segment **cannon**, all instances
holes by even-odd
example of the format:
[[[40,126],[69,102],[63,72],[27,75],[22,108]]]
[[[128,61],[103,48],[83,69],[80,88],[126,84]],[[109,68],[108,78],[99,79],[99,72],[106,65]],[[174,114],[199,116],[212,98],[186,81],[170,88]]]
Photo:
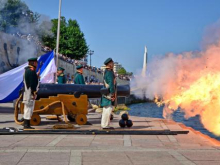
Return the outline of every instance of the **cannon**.
[[[63,115],[65,123],[68,123],[68,121],[76,121],[77,124],[82,125],[87,124],[87,119],[86,115],[89,113],[87,108],[88,104],[88,98],[100,98],[101,96],[100,89],[104,86],[100,85],[85,85],[63,84],[41,84],[39,90],[37,94],[38,95],[33,112],[31,120],[31,125],[35,126],[40,124],[41,120],[40,115],[56,115],[58,120],[60,120],[58,116]],[[24,113],[24,105],[22,101],[23,94],[20,94],[19,98],[16,102],[15,107],[14,117],[17,124],[23,124],[24,121],[18,120],[18,115]],[[117,87],[117,96],[130,96],[130,89],[129,85],[121,85]]]
[[[38,96],[37,100],[38,99],[43,98],[47,98],[50,96],[55,96],[58,94],[68,94],[73,95],[82,94],[86,94],[88,98],[100,98],[101,96],[100,89],[103,88],[103,85],[87,85],[69,84],[41,84],[39,90],[37,94]],[[130,94],[130,86],[128,85],[118,85],[117,88],[117,96],[129,96]]]

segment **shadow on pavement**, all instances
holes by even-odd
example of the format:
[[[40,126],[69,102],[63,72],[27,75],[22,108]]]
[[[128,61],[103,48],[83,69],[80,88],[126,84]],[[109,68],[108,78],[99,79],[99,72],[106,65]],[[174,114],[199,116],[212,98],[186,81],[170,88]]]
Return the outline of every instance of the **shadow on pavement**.
[[[9,107],[11,108],[7,107],[1,107],[0,105],[0,113],[8,113],[9,114],[14,113],[14,108]]]
[[[14,123],[16,121],[12,120],[10,121],[0,121],[0,124],[7,123]]]

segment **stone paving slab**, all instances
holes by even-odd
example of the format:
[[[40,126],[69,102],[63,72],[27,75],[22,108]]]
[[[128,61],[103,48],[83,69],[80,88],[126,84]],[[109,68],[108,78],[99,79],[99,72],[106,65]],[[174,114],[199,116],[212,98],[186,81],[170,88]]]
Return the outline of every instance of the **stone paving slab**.
[[[4,153],[0,153],[0,164],[10,164],[10,165],[14,164],[16,165],[22,158],[25,154],[25,152],[2,152]]]
[[[121,129],[118,124],[120,116],[115,115],[114,119],[111,124],[114,127],[119,130],[160,130],[169,129],[174,131],[179,130],[189,130],[189,134],[171,135],[6,135],[0,136],[0,165],[73,165],[125,165],[123,164],[130,165],[177,165],[181,164],[188,165],[205,165],[220,164],[220,143],[198,132],[179,123],[169,120],[131,116],[130,118],[133,120],[134,126],[130,128]],[[21,126],[15,124],[13,120],[13,106],[5,104],[4,105],[0,104],[0,128],[11,126],[12,127],[20,128]],[[88,115],[88,121],[93,125],[88,125],[80,126],[77,130],[100,129],[100,120],[101,114],[92,113]],[[35,128],[44,129],[51,129],[54,124],[58,124],[58,121],[48,121],[44,118],[47,116],[42,116],[42,123]]]
[[[69,165],[69,164],[68,160],[67,162],[43,162],[37,161],[39,162],[19,162],[18,165]]]
[[[30,152],[26,153],[24,157],[21,160],[21,162],[40,162],[38,161],[43,162],[67,162],[69,161],[70,153],[52,152]]]
[[[220,163],[220,161],[193,161],[197,164],[195,165],[219,165]]]
[[[199,151],[201,152],[195,151],[180,151],[179,153],[181,154],[190,160],[195,161],[220,161],[220,152],[210,151]]]

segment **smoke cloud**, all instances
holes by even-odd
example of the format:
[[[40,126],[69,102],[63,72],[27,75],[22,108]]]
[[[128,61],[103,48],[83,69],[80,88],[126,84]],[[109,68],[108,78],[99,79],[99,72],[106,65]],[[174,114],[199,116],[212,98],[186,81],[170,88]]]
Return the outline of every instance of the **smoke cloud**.
[[[136,75],[136,77],[132,83],[133,89],[132,89],[135,95],[141,97],[140,92],[144,92],[147,98],[152,99],[159,98],[160,101],[156,100],[157,104],[164,104],[164,117],[170,117],[173,112],[179,108],[185,113],[185,117],[188,118],[197,115],[201,115],[201,121],[205,128],[219,136],[220,134],[220,94],[219,95],[220,87],[220,67],[219,63],[220,59],[220,20],[214,24],[206,28],[202,43],[203,49],[202,51],[198,51],[184,52],[179,54],[169,53],[162,57],[160,56],[154,58],[151,62],[147,64],[147,74],[145,77],[141,75]]]
[[[16,27],[6,29],[7,33],[0,33],[1,42],[0,51],[0,73],[8,70],[13,68],[26,62],[28,58],[32,57],[36,57],[43,54],[41,50],[42,45],[41,44],[40,37],[45,36],[51,36],[53,35],[51,31],[52,26],[52,22],[50,21],[50,17],[45,15],[40,15],[38,23],[30,23],[28,16],[28,15],[33,14],[29,10],[28,11],[26,6],[23,6],[23,9],[19,8],[14,12],[22,15],[18,21],[18,26]],[[0,0],[0,11],[3,9],[8,0]],[[7,23],[7,20],[3,20],[6,21]]]
[[[154,99],[156,95],[160,97],[164,97],[166,95],[172,95],[184,88],[190,87],[191,83],[200,78],[203,74],[207,73],[211,73],[216,71],[220,71],[220,67],[219,63],[220,57],[220,19],[218,22],[206,28],[202,43],[204,50],[202,51],[196,51],[184,52],[179,54],[169,53],[164,56],[155,56],[147,65],[147,69],[146,76],[139,75],[135,75],[135,79],[132,82],[133,90],[137,96],[140,95],[136,92],[136,89],[146,89],[146,96],[151,99]]]
[[[7,1],[8,0],[1,0],[0,3],[0,9],[1,11],[4,7]]]

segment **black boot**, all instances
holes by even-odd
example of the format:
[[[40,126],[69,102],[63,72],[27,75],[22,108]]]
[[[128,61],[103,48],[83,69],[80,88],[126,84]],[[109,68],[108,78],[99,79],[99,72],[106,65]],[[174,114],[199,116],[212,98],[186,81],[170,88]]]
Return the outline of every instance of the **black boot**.
[[[27,120],[28,125],[28,129],[36,129],[32,127],[30,125],[30,120]]]
[[[24,119],[24,129],[34,129],[34,128],[30,126],[30,120],[28,120]]]
[[[23,122],[24,129],[27,129],[28,127],[27,121],[28,120],[24,119],[24,124]]]

